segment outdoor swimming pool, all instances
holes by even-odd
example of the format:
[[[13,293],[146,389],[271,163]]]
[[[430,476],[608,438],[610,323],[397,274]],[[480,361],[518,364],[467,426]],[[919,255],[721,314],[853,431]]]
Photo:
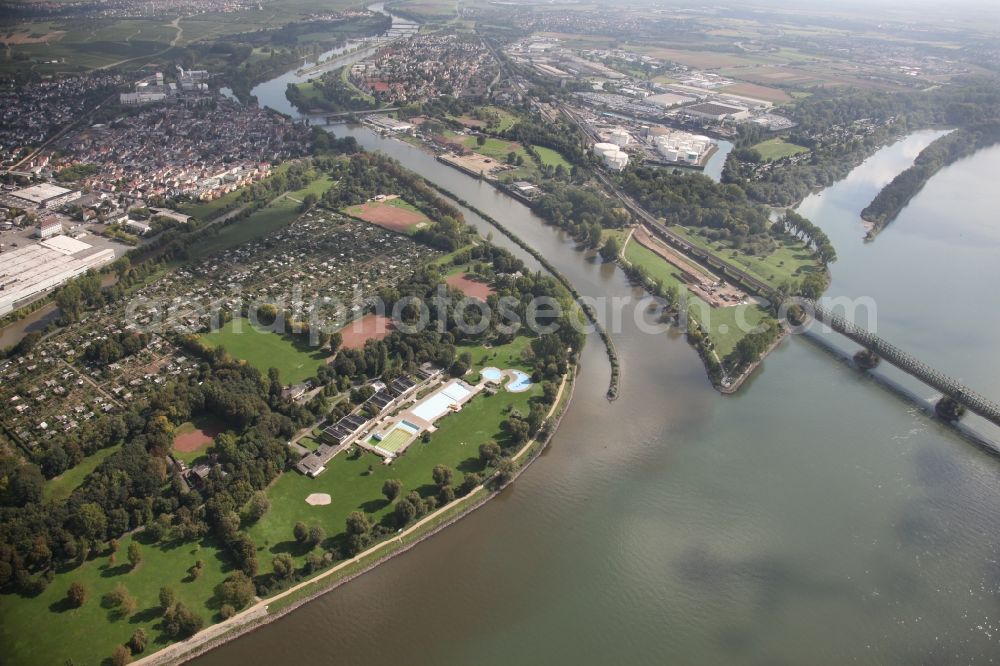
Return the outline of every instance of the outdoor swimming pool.
[[[446,413],[454,406],[458,405],[472,393],[460,381],[456,380],[429,397],[412,409],[412,414],[427,422],[432,423]]]
[[[506,390],[510,392],[522,392],[527,391],[531,387],[533,383],[528,375],[521,371],[517,370],[513,370],[514,379],[509,382],[506,387]]]
[[[492,382],[499,383],[502,378],[503,374],[499,368],[493,367],[487,367],[482,369],[481,376],[488,381]]]

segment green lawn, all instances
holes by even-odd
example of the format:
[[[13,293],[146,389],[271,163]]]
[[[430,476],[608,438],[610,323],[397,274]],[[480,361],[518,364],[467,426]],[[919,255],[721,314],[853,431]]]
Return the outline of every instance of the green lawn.
[[[763,159],[770,161],[803,153],[808,152],[808,148],[792,143],[786,141],[780,137],[767,140],[757,144],[751,147],[760,154]]]
[[[310,450],[311,451],[315,451],[319,446],[319,442],[311,436],[306,436],[301,439],[297,442],[302,446]]]
[[[93,454],[84,458],[78,465],[68,470],[61,475],[48,481],[43,488],[43,498],[47,501],[57,501],[67,498],[100,463],[117,450],[117,446],[99,450]]]
[[[319,198],[323,196],[332,184],[333,182],[329,174],[324,173],[312,180],[309,185],[299,190],[288,193],[290,197],[301,201],[306,195],[313,194]]]
[[[692,230],[676,226],[670,228],[693,244],[712,251],[727,263],[752,274],[772,287],[776,288],[787,282],[799,282],[809,273],[825,270],[812,252],[801,240],[788,237],[775,238],[778,248],[766,256],[752,256],[733,249],[729,243],[724,241],[711,241]]]
[[[677,287],[678,291],[689,299],[689,314],[706,328],[720,358],[724,358],[732,351],[748,329],[757,326],[767,315],[759,306],[755,305],[713,308],[706,302],[688,290],[685,283],[678,277],[678,269],[655,253],[636,242],[630,242],[625,249],[625,258],[630,262],[644,267],[650,277],[660,279],[665,285]]]
[[[317,368],[325,361],[326,353],[318,350],[306,348],[301,348],[284,336],[270,332],[258,330],[247,321],[234,319],[218,330],[202,335],[202,341],[212,347],[223,346],[229,355],[247,362],[266,375],[269,368],[273,367],[278,369],[281,382],[287,385],[298,383],[315,375]],[[235,329],[239,324],[239,332]]]
[[[482,147],[478,143],[477,137],[471,136],[462,139],[462,144],[469,149],[477,153],[484,155],[500,162],[505,162],[509,153],[512,152],[523,157],[526,163],[530,162],[531,158],[525,151],[521,143],[488,137]]]
[[[499,180],[506,182],[534,177],[538,172],[538,168],[533,158],[528,154],[520,143],[489,137],[482,146],[478,145],[477,137],[471,136],[465,138],[458,137],[463,146],[477,153],[491,158],[500,164],[506,164],[509,153],[513,152],[522,158],[522,166],[506,171],[499,175]]]
[[[482,106],[482,110],[495,114],[495,121],[487,123],[484,128],[489,132],[498,134],[506,131],[513,127],[518,121],[518,117],[514,114],[504,109],[494,106]],[[487,122],[478,120],[473,112],[460,117],[450,116],[461,122],[469,122],[471,125],[475,125],[479,122]]]
[[[456,470],[454,484],[460,484],[463,472],[483,471],[478,456],[478,445],[491,440],[504,441],[499,425],[507,416],[507,408],[514,407],[524,414],[529,412],[529,400],[542,392],[539,384],[524,393],[515,394],[502,391],[494,396],[478,395],[459,412],[443,418],[428,444],[417,439],[391,466],[384,465],[376,455],[367,452],[356,458],[345,453],[335,457],[320,476],[313,479],[295,472],[284,473],[268,490],[271,507],[267,514],[248,530],[260,550],[258,557],[262,573],[271,570],[273,557],[282,552],[290,552],[300,563],[308,551],[297,546],[292,537],[292,529],[296,521],[322,525],[328,537],[323,547],[339,544],[348,513],[357,510],[365,511],[377,523],[394,510],[381,493],[383,482],[391,478],[402,480],[404,495],[414,489],[426,496],[437,492],[430,477],[433,466],[444,463]],[[333,502],[326,506],[309,506],[304,500],[310,493],[330,493]]]
[[[558,151],[542,146],[534,146],[534,150],[538,153],[540,159],[543,165],[554,167],[561,165],[567,170],[571,169],[571,165],[568,162]]]
[[[472,357],[472,363],[470,367],[470,374],[477,374],[485,367],[493,366],[502,369],[519,369],[530,374],[533,370],[528,360],[524,359],[526,355],[530,358],[531,354],[531,338],[524,336],[519,336],[508,344],[491,348],[480,345],[468,343],[462,343],[455,346],[457,354],[468,352]]]
[[[0,597],[0,637],[5,663],[15,664],[48,665],[69,663],[84,664],[100,664],[110,656],[114,647],[127,641],[136,629],[143,628],[151,638],[146,654],[162,647],[170,641],[161,637],[158,593],[161,586],[168,585],[174,589],[177,599],[203,617],[206,625],[218,620],[212,600],[215,586],[228,576],[229,562],[210,542],[161,545],[141,545],[143,560],[135,571],[130,571],[126,555],[131,536],[121,539],[116,565],[111,567],[106,554],[73,569],[56,575],[45,591],[32,599],[9,593]],[[116,611],[102,606],[102,597],[112,591],[120,581],[137,600],[137,613],[130,618],[119,618]],[[85,603],[80,609],[68,609],[63,602],[69,585],[75,581],[81,582],[89,592]],[[191,581],[188,571],[198,559],[204,560],[204,572],[197,581]],[[43,640],[38,637],[40,630],[57,639]]]
[[[208,221],[217,217],[219,213],[222,209],[238,200],[244,190],[241,188],[213,200],[207,201],[200,201],[178,206],[179,211],[195,218],[200,221]]]

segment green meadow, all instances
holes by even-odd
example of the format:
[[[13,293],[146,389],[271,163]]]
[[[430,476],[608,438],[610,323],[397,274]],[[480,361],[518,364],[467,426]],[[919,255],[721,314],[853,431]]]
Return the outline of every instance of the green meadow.
[[[285,336],[256,328],[248,320],[234,319],[218,330],[202,335],[202,341],[212,347],[222,346],[230,356],[245,361],[266,375],[270,367],[277,368],[281,383],[288,385],[299,383],[315,375],[318,368],[326,360],[326,352],[298,345]]]

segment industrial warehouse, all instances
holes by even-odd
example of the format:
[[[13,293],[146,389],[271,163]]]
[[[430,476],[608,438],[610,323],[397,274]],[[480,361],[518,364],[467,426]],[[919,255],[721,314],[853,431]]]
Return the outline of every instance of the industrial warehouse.
[[[0,316],[8,314],[32,298],[92,269],[96,269],[114,259],[116,253],[111,249],[98,249],[88,244],[64,235],[57,235],[30,246],[0,254]]]

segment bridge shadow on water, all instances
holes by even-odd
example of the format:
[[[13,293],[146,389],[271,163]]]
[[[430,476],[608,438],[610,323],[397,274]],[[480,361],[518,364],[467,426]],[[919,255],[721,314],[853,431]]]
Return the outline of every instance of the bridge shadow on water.
[[[849,353],[837,347],[822,336],[812,331],[806,330],[800,336],[806,339],[836,360],[856,371],[859,375],[889,391],[902,400],[917,408],[935,424],[949,429],[966,441],[992,456],[1000,458],[1000,444],[983,433],[965,424],[945,420],[938,416],[933,403],[891,378],[875,370],[865,370],[859,367]]]

